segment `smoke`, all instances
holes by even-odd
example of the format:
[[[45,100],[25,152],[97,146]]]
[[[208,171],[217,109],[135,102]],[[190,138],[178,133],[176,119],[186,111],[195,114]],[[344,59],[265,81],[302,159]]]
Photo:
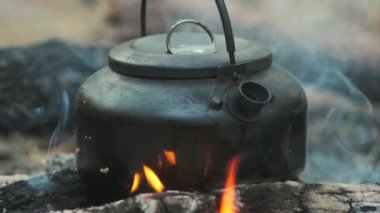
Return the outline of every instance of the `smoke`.
[[[372,104],[368,98],[367,93],[373,99],[380,100],[378,92],[380,77],[380,14],[380,0],[364,0],[360,1],[352,0],[340,1],[318,0],[226,0],[234,30],[235,35],[265,43],[273,52],[275,62],[291,71],[304,86],[307,92],[309,104],[308,139],[309,144],[307,166],[301,178],[310,182],[320,182],[324,181],[337,182],[380,182],[380,169],[377,165],[380,161],[380,142],[379,135],[380,123],[373,110]],[[215,32],[222,32],[220,22],[215,4],[199,0],[184,2],[166,1],[162,8],[167,28],[179,19],[192,18],[199,20],[207,25]],[[355,85],[361,85],[360,89]],[[367,91],[363,94],[362,89]]]
[[[309,100],[308,143],[308,159],[306,168],[301,178],[310,182],[332,181],[347,182],[380,182],[380,141],[379,136],[380,116],[376,116],[376,105],[368,100],[380,100],[380,27],[380,0],[348,0],[342,1],[320,0],[226,0],[234,30],[235,35],[264,43],[272,50],[275,62],[291,71],[304,86]],[[61,132],[67,121],[68,111],[68,93],[70,97],[82,78],[106,63],[100,58],[106,58],[103,50],[96,56],[87,52],[91,50],[77,50],[55,42],[41,47],[42,50],[34,49],[22,58],[31,60],[18,72],[10,72],[15,69],[7,59],[5,65],[0,62],[0,67],[4,67],[18,79],[22,70],[30,70],[30,66],[36,70],[46,70],[45,74],[56,73],[68,73],[62,76],[66,82],[74,82],[75,86],[59,94],[62,108],[59,120],[50,141],[50,148],[57,143]],[[148,1],[148,33],[166,31],[180,19],[191,18],[201,21],[217,34],[222,32],[219,16],[214,1],[195,0],[191,1]],[[137,16],[138,0],[124,1],[131,9],[125,13],[128,19]],[[43,69],[40,64],[46,64],[46,59],[53,54],[61,61]],[[63,55],[80,61],[68,69],[64,69],[69,63]],[[32,115],[38,116],[48,109],[36,107]],[[134,19],[128,26],[137,24],[138,19]],[[31,77],[36,76],[35,72],[29,72]],[[2,123],[9,125],[9,119]],[[38,52],[43,54],[33,57]],[[18,115],[27,113],[12,113]]]
[[[50,153],[53,147],[57,145],[58,142],[60,137],[64,131],[69,119],[70,113],[70,104],[69,95],[67,91],[66,90],[62,90],[61,95],[61,100],[60,107],[61,105],[60,115],[56,126],[50,138],[49,143],[49,148],[48,153]]]
[[[353,83],[346,74],[352,72],[365,72],[365,70],[350,70],[352,63],[367,62],[369,68],[373,64],[368,53],[377,54],[377,47],[380,47],[380,1],[321,1],[272,0],[268,1],[253,1],[256,15],[248,14],[252,19],[254,24],[250,26],[242,26],[244,36],[264,42],[272,49],[275,61],[291,71],[302,83],[307,91],[309,103],[308,141],[309,145],[307,166],[302,176],[304,180],[312,182],[330,181],[335,182],[380,182],[380,168],[377,168],[379,152],[374,152],[375,147],[379,147],[379,127],[373,118],[373,108],[368,98]],[[249,28],[253,29],[254,33],[247,33]],[[374,47],[370,44],[379,44]]]
[[[307,181],[314,182],[328,181],[333,182],[380,182],[380,168],[377,168],[379,152],[373,150],[379,146],[379,127],[373,118],[373,108],[367,97],[352,82],[345,74],[352,72],[365,72],[365,70],[350,70],[352,63],[367,62],[369,69],[372,64],[368,52],[375,54],[380,44],[379,27],[380,19],[380,1],[348,1],[343,2],[329,1],[297,1],[293,0],[283,1],[274,0],[256,2],[258,9],[261,13],[256,20],[263,20],[263,22],[257,21],[257,33],[251,34],[251,38],[263,41],[272,49],[276,62],[289,69],[302,83],[307,89],[309,104],[308,140],[309,144],[307,166],[301,178]],[[374,46],[368,44],[379,44]]]

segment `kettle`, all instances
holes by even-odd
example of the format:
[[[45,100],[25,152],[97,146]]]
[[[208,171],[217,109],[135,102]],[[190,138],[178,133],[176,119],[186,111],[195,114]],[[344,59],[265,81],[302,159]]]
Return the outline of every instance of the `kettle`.
[[[306,138],[307,100],[302,86],[290,73],[272,62],[272,52],[262,45],[242,38],[234,37],[227,9],[223,0],[215,0],[223,27],[224,35],[215,35],[203,24],[197,21],[188,19],[177,22],[167,34],[145,35],[146,0],[142,0],[141,27],[142,37],[125,42],[111,49],[109,55],[109,65],[93,74],[82,84],[77,93],[75,106],[76,120],[75,131],[77,147],[77,165],[79,173],[86,183],[100,190],[116,190],[128,192],[132,186],[134,174],[141,174],[144,166],[151,168],[167,189],[201,190],[209,188],[224,180],[226,175],[226,165],[235,155],[241,158],[238,179],[259,181],[296,179],[304,167],[306,155]],[[194,24],[205,31],[197,33],[174,32],[182,24]],[[166,153],[171,153],[171,161],[168,157]]]

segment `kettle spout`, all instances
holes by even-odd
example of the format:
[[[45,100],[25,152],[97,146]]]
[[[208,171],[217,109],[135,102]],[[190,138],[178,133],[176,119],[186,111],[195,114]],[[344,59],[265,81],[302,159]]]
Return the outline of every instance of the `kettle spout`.
[[[271,99],[271,94],[269,90],[262,85],[252,81],[247,81],[241,83],[238,87],[234,87],[229,90],[227,94],[226,100],[227,106],[229,110],[233,115],[235,117],[240,120],[245,121],[251,121],[255,120],[261,111],[262,107],[266,105]]]

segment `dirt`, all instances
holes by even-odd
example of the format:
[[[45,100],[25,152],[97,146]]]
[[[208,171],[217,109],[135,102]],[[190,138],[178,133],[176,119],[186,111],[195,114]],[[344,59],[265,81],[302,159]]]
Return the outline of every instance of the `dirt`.
[[[85,1],[71,0],[62,1],[58,0],[32,0],[28,1],[18,0],[2,0],[0,10],[0,31],[2,38],[0,42],[0,46],[25,45],[42,41],[51,38],[60,38],[82,43],[93,43],[99,35],[105,32],[106,24],[103,19],[107,15],[108,9],[106,1],[90,1],[95,3],[86,6]]]
[[[28,135],[18,133],[14,133],[7,136],[0,136],[0,176],[9,175],[36,175],[44,172],[74,166],[73,159],[65,155],[76,152],[75,151],[74,141],[71,135],[62,136],[60,140],[60,145],[55,146],[50,152],[48,150],[49,138],[47,137]]]

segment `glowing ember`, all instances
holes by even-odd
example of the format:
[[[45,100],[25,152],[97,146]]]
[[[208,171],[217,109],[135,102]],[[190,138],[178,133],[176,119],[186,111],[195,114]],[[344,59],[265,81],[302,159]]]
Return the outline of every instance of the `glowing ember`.
[[[234,157],[236,158],[233,158],[228,167],[228,172],[224,190],[221,200],[220,211],[220,213],[236,213],[239,211],[238,210],[236,206],[236,196],[235,187],[237,171],[240,160],[240,158],[238,157]]]
[[[170,165],[176,165],[176,156],[174,152],[172,151],[170,151],[164,150],[164,154],[166,158]]]
[[[158,156],[158,165],[160,169],[161,169],[163,165],[162,160],[160,156]]]
[[[205,165],[203,173],[203,177],[206,177],[207,176],[211,161],[211,153],[210,151],[207,153]]]
[[[158,177],[154,172],[152,169],[145,165],[143,165],[143,167],[144,173],[148,183],[156,192],[160,192],[164,191],[165,187],[164,186]]]
[[[132,193],[136,192],[139,187],[141,181],[140,179],[140,175],[139,173],[135,173],[134,176],[133,185],[132,183],[131,193]]]

